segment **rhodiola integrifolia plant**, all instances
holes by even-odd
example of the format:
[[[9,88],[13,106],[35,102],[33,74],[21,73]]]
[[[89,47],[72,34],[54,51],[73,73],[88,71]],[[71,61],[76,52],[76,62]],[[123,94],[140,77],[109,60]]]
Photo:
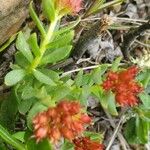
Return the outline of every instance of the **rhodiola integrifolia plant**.
[[[4,140],[17,149],[32,149],[30,147],[39,145],[47,149],[52,149],[58,144],[63,142],[62,147],[63,150],[67,149],[68,144],[76,150],[103,150],[105,145],[101,144],[101,136],[94,138],[91,136],[97,136],[97,133],[85,135],[86,130],[88,126],[93,124],[94,122],[91,117],[87,114],[86,110],[89,96],[94,96],[100,103],[104,109],[112,115],[117,116],[118,114],[117,107],[123,107],[133,114],[128,117],[125,134],[128,141],[129,133],[128,129],[130,125],[135,126],[134,131],[134,137],[136,137],[140,143],[145,143],[148,139],[149,124],[150,116],[149,111],[150,107],[149,96],[146,90],[149,85],[148,71],[140,71],[139,67],[133,66],[125,69],[120,67],[119,66],[121,58],[116,59],[113,64],[103,64],[96,67],[92,70],[84,74],[82,68],[73,80],[70,76],[60,76],[63,72],[59,70],[51,70],[46,66],[54,64],[68,57],[72,49],[72,43],[74,36],[74,27],[79,23],[80,19],[68,25],[69,26],[60,27],[61,18],[67,15],[76,15],[82,8],[83,0],[42,0],[42,6],[43,14],[48,21],[49,25],[43,23],[34,10],[32,1],[30,5],[30,14],[39,31],[39,34],[30,32],[30,36],[23,32],[19,32],[16,44],[17,51],[15,55],[15,63],[11,65],[12,70],[5,76],[5,84],[8,86],[13,86],[13,91],[15,91],[15,96],[19,113],[26,116],[27,124],[27,129],[21,133],[23,141],[17,141],[21,138],[19,133],[17,139],[8,134]],[[5,129],[1,127],[0,130],[5,133]],[[7,137],[11,138],[11,141],[7,140]],[[143,129],[140,128],[141,124],[143,125]],[[123,115],[128,115],[128,111],[127,112]]]

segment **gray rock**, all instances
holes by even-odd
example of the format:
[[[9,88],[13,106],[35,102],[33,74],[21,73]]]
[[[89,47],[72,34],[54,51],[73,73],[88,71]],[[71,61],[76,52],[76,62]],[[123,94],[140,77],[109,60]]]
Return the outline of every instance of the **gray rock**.
[[[0,0],[1,1],[0,8],[0,45],[1,45],[9,39],[13,34],[17,32],[22,24],[25,20],[28,14],[28,6],[29,0]]]

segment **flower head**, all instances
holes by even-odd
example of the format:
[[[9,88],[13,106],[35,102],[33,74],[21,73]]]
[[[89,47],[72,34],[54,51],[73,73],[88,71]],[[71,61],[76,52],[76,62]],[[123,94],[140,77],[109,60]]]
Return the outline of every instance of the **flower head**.
[[[58,11],[65,12],[75,14],[79,12],[81,9],[81,5],[83,0],[56,0],[55,4],[56,2],[56,8],[60,10]]]
[[[95,141],[90,140],[90,138],[88,137],[80,137],[75,139],[74,138],[73,142],[75,146],[75,150],[103,150],[104,149],[104,145],[99,143]]]
[[[34,133],[35,139],[36,137],[37,142],[43,139],[44,138],[48,138],[53,142],[57,142],[61,138],[63,137],[69,140],[72,140],[77,136],[82,133],[85,129],[85,125],[89,124],[91,122],[91,118],[86,114],[82,112],[82,109],[79,103],[78,102],[62,101],[58,103],[56,107],[50,108],[46,111],[40,113],[35,116],[33,120]]]
[[[133,66],[125,70],[118,72],[111,72],[113,71],[108,72],[106,79],[103,83],[102,85],[103,89],[107,91],[110,90],[115,93],[115,98],[118,104],[120,104],[122,106],[133,106],[138,104],[138,100],[137,95],[138,94],[142,91],[143,88],[135,81],[135,78],[139,70],[136,66]]]

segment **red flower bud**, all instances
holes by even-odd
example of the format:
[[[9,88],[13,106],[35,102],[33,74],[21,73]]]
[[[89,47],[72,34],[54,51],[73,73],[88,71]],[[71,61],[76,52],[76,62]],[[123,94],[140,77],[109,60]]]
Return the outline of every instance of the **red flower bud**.
[[[73,142],[75,146],[75,150],[104,150],[104,145],[99,143],[95,141],[90,140],[90,138],[88,137],[81,137],[74,139]]]
[[[52,142],[56,142],[61,138],[63,137],[69,139],[67,140],[71,140],[73,139],[80,134],[85,130],[85,125],[89,124],[91,121],[90,117],[84,113],[81,112],[83,112],[81,107],[79,103],[77,102],[62,101],[58,103],[56,107],[50,108],[46,111],[43,112],[36,115],[33,120],[33,124],[35,136],[37,139],[37,141],[39,141],[46,137],[52,140]],[[40,132],[43,131],[43,133]]]
[[[110,72],[107,74],[106,81],[104,81],[102,85],[103,89],[107,91],[110,90],[115,93],[115,96],[116,102],[122,106],[134,106],[138,104],[137,94],[139,94],[143,89],[134,79],[136,76],[139,70],[136,66],[134,66],[120,72]]]
[[[55,2],[56,8],[57,10],[62,11],[66,11],[67,13],[71,13],[75,14],[79,12],[81,9],[81,5],[83,0],[56,0]]]

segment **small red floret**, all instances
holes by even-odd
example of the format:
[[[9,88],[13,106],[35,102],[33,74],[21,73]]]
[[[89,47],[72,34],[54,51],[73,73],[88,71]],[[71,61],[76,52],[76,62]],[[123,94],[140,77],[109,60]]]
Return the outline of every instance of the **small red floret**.
[[[85,126],[91,123],[91,118],[86,114],[82,112],[82,108],[80,104],[78,102],[62,101],[58,103],[56,107],[51,107],[46,111],[40,113],[35,116],[33,120],[34,134],[34,135],[37,140],[37,142],[43,139],[44,138],[48,138],[53,142],[57,142],[61,138],[63,137],[69,140],[73,140],[74,138],[80,134],[85,130]]]
[[[136,66],[132,66],[127,69],[120,72],[111,72],[113,71],[108,72],[107,77],[106,75],[106,79],[103,83],[102,86],[104,90],[108,91],[110,90],[115,93],[115,98],[118,104],[120,104],[122,106],[134,106],[138,104],[138,101],[137,94],[139,94],[143,89],[135,80],[136,75],[138,74],[139,70]]]
[[[63,10],[68,10],[70,14],[71,13],[75,14],[78,13],[81,9],[83,7],[81,7],[83,0],[56,0],[56,7],[57,5],[58,9]]]
[[[104,145],[99,143],[95,141],[90,140],[90,138],[88,137],[81,137],[74,139],[73,142],[75,146],[75,150],[104,150]]]

